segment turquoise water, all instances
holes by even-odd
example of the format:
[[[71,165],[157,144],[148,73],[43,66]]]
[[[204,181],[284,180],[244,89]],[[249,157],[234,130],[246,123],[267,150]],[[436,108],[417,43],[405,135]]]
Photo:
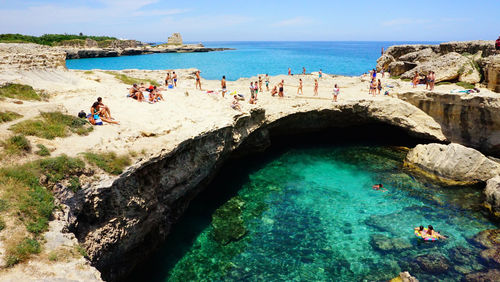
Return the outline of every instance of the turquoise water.
[[[326,146],[291,148],[269,157],[257,164],[238,165],[226,172],[194,202],[169,239],[159,252],[133,275],[144,281],[374,281],[392,279],[401,271],[409,271],[422,281],[458,281],[467,273],[487,268],[479,259],[479,250],[467,241],[481,230],[496,228],[481,213],[481,190],[476,187],[444,188],[408,174],[401,166],[406,152],[403,148],[372,145]],[[430,224],[450,239],[436,242],[422,242],[414,236],[413,227]],[[374,183],[383,183],[388,192],[375,191],[371,188]]]
[[[302,67],[306,67],[307,72],[317,71],[321,69],[326,73],[342,75],[360,75],[375,67],[377,59],[380,55],[382,47],[386,48],[392,45],[403,44],[415,44],[419,43],[436,44],[440,42],[372,42],[352,41],[350,42],[214,42],[204,43],[208,47],[224,47],[237,49],[230,51],[203,53],[157,54],[108,58],[95,58],[67,60],[67,67],[71,69],[79,69],[83,70],[94,69],[114,70],[127,69],[149,69],[158,70],[188,68],[199,68],[202,72],[202,76],[207,79],[219,79],[224,75],[230,80],[235,80],[241,77],[248,77],[266,73],[270,75],[286,74],[289,66],[293,73],[302,73]]]

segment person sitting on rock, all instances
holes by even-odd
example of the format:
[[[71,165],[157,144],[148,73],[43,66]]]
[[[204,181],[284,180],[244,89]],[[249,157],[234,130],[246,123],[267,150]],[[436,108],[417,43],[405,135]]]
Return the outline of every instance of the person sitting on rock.
[[[435,231],[434,230],[432,225],[428,225],[427,231],[425,236],[423,236],[424,239],[428,237],[434,237],[438,239],[446,239],[448,238],[444,236]]]

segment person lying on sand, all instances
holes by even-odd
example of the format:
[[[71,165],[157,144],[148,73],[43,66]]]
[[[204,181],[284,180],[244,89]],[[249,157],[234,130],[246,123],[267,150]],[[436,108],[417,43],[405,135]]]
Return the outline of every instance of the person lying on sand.
[[[242,110],[237,97],[236,96],[236,95],[233,96],[234,98],[231,104],[231,108],[233,108],[235,110],[242,111]]]
[[[141,103],[144,98],[144,96],[142,92],[138,86],[136,85],[138,84],[133,84],[133,87],[130,88],[128,97],[130,97],[139,101]]]
[[[102,103],[102,98],[98,96],[97,101],[99,104],[99,110],[105,117],[110,119],[112,120],[115,118],[112,118],[110,112],[109,107],[108,107]]]
[[[101,123],[102,124],[101,120],[102,121],[115,124],[119,124],[119,122],[106,118],[103,114],[101,110],[99,110],[99,102],[94,102],[90,110],[91,116],[89,119],[89,120],[93,125]]]

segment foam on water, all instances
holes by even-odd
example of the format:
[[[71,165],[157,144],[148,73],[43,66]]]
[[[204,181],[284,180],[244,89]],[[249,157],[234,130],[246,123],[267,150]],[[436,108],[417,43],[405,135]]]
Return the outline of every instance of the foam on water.
[[[464,273],[487,268],[479,259],[479,250],[467,241],[479,231],[496,227],[480,213],[481,190],[473,187],[461,188],[444,188],[413,177],[401,168],[405,151],[394,147],[372,146],[324,146],[320,148],[292,149],[263,164],[239,180],[228,178],[217,189],[234,191],[219,204],[206,197],[196,203],[169,239],[170,243],[149,263],[149,269],[140,271],[140,276],[148,280],[195,281],[246,281],[306,280],[327,281],[386,280],[396,276],[401,271],[410,271],[422,281],[439,279],[460,280]],[[235,203],[241,204],[241,214],[230,215],[227,221],[242,222],[247,233],[239,240],[223,244],[214,239],[214,227],[209,223],[214,212],[206,207],[216,205],[220,211]],[[418,240],[412,231],[415,226],[432,224],[450,239],[431,243]],[[444,256],[448,270],[432,273],[419,267],[417,257],[422,256]],[[374,191],[371,186],[382,182],[388,191]]]

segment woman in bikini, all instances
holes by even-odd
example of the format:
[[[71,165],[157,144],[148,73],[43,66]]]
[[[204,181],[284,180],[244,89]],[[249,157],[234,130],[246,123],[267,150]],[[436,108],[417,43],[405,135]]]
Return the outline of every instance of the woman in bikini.
[[[259,91],[262,92],[262,84],[263,82],[261,76],[260,77],[259,75],[258,80]]]
[[[299,94],[300,91],[300,94],[303,94],[303,84],[302,79],[299,79],[299,85],[297,90],[297,94]]]
[[[318,87],[319,87],[317,79],[313,80],[315,81],[314,90],[314,96],[318,96]]]
[[[377,89],[378,94],[380,94],[381,90],[382,90],[382,86],[380,78],[379,80],[378,78]]]
[[[416,70],[412,81],[413,87],[414,88],[416,88],[419,80],[419,76],[417,71]]]
[[[90,110],[92,117],[96,122],[99,120],[101,120],[108,123],[119,124],[119,122],[114,120],[109,119],[105,117],[104,116],[102,112],[99,108],[99,102],[94,102]]]
[[[200,75],[201,71],[197,70],[199,71],[196,71],[195,76],[196,74],[196,79],[195,88],[198,89],[198,86],[201,91],[202,89],[201,83],[201,79]]]
[[[279,84],[279,91],[278,96],[281,98],[285,97],[284,96],[284,80],[282,80]]]
[[[268,74],[266,74],[265,78],[266,90],[269,91],[269,83],[270,83]]]

